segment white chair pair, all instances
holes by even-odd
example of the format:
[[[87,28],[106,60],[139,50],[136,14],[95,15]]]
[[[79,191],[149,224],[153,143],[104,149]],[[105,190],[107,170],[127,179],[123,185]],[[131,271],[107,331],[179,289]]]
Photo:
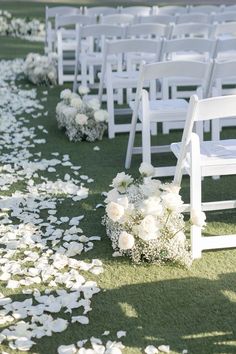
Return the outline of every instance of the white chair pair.
[[[101,69],[103,58],[103,53],[105,41],[109,39],[121,39],[125,37],[126,32],[126,28],[117,25],[98,24],[94,25],[85,26],[81,27],[79,33],[79,39],[77,43],[76,56],[75,74],[74,78],[73,91],[76,91],[77,88],[79,65],[81,69],[81,82],[83,86],[88,86],[90,87],[95,84],[96,74],[96,70]],[[115,55],[111,55],[106,58],[110,63],[114,65],[118,65],[118,61]],[[84,42],[82,41],[89,42],[89,47],[88,45],[85,49],[82,44]]]
[[[77,44],[79,40],[79,32],[80,26],[92,24],[92,23],[96,22],[96,18],[91,16],[79,15],[70,15],[66,16],[56,16],[55,28],[57,36],[57,43],[58,65],[58,80],[59,84],[63,84],[65,81],[69,81],[73,82],[74,80],[75,55]],[[86,47],[90,44],[87,43],[83,43]]]
[[[181,24],[176,24],[172,26],[171,38],[173,39],[178,38],[192,38],[196,37],[201,38],[211,38],[213,29],[213,27],[211,24],[199,23],[179,23]]]
[[[141,53],[154,54],[154,58],[151,58],[158,62],[161,50],[162,42],[163,41],[143,39],[125,39],[127,40],[111,41],[107,41],[105,46],[103,59],[102,70],[100,78],[99,93],[99,100],[102,101],[103,89],[105,86],[107,97],[107,108],[109,115],[108,134],[109,138],[114,138],[116,133],[121,132],[128,132],[130,128],[130,124],[126,123],[122,124],[116,124],[115,120],[115,116],[129,113],[130,109],[115,109],[114,106],[115,97],[114,93],[117,91],[122,91],[126,89],[134,89],[137,87],[137,83],[139,72],[137,69],[133,70],[127,70],[127,65],[126,58],[129,53]],[[108,59],[111,55],[121,56],[122,62],[120,66],[115,71]],[[117,103],[122,103],[122,100]]]
[[[187,101],[183,99],[171,99],[169,88],[171,85],[171,81],[179,77],[181,78],[192,79],[195,83],[198,79],[199,85],[197,91],[199,96],[203,98],[206,94],[211,70],[211,63],[187,61],[173,61],[169,62],[162,62],[143,65],[140,70],[138,83],[135,101],[132,105],[133,109],[132,121],[130,131],[126,157],[125,167],[128,168],[130,167],[132,155],[141,153],[143,162],[151,163],[151,152],[161,153],[170,151],[170,145],[160,146],[151,146],[151,124],[171,122],[176,122],[179,124],[185,122],[188,105]],[[158,101],[151,91],[150,97],[144,87],[145,82],[154,82],[161,79],[161,87],[162,99]],[[175,166],[168,166],[166,167],[155,167],[155,176],[170,176],[174,174]],[[142,123],[142,146],[134,146],[135,141],[136,127],[139,119]],[[203,137],[203,127],[199,124],[197,129],[200,136]]]
[[[45,53],[48,53],[54,51],[55,49],[54,45],[56,40],[56,36],[55,23],[56,16],[75,15],[81,14],[82,12],[81,8],[72,7],[68,6],[60,6],[50,7],[46,6],[45,9]]]
[[[199,122],[206,121],[213,121],[230,117],[236,116],[236,95],[230,96],[224,96],[205,99],[200,100],[195,94],[190,100],[185,126],[181,143],[176,143],[171,145],[172,150],[178,159],[174,180],[174,184],[180,188],[183,173],[187,172],[190,176],[190,205],[185,207],[190,211],[190,217],[195,219],[204,211],[223,210],[236,208],[235,190],[232,191],[233,200],[203,202],[202,197],[202,185],[204,182],[203,177],[212,176],[236,175],[236,139],[200,141],[198,135],[193,132],[194,125]],[[229,235],[203,236],[200,224],[191,225],[191,247],[193,259],[201,257],[203,250],[227,248],[236,247],[236,234]],[[215,195],[220,193],[217,186],[218,181],[215,180],[217,192]]]

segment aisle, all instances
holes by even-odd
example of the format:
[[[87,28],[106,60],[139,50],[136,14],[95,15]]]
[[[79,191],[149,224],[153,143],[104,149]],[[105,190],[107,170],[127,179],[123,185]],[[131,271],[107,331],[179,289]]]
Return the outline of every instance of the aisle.
[[[36,128],[31,126],[32,120],[47,116],[47,89],[43,93],[45,98],[38,99],[36,89],[21,89],[16,77],[22,70],[23,60],[10,61],[0,62],[0,104],[3,109],[0,126],[1,135],[0,140],[1,162],[0,183],[3,196],[0,201],[0,240],[1,244],[0,279],[5,289],[0,295],[0,304],[3,308],[0,314],[0,323],[6,327],[0,334],[0,341],[13,350],[27,351],[46,336],[51,336],[55,333],[63,332],[76,322],[81,326],[89,324],[89,313],[92,309],[92,297],[100,291],[95,281],[91,280],[90,274],[97,276],[104,271],[102,263],[99,259],[94,259],[90,262],[80,261],[80,255],[93,249],[100,240],[100,236],[85,235],[82,228],[82,221],[87,215],[78,215],[78,207],[82,200],[89,198],[89,187],[94,180],[88,176],[80,174],[81,166],[76,166],[71,162],[68,154],[60,155],[56,150],[50,153],[51,159],[45,158],[39,148],[49,140],[48,132],[41,123]],[[74,217],[67,217],[67,208],[74,208]],[[62,215],[58,216],[58,210],[65,210]],[[49,172],[51,177],[45,177],[44,172]],[[64,353],[63,346],[58,352]]]

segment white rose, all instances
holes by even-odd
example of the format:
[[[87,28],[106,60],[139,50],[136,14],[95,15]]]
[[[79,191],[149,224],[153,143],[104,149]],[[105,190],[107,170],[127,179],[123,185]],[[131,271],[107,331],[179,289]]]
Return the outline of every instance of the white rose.
[[[125,197],[118,198],[117,201],[118,204],[123,206],[125,208],[123,209],[127,209],[129,205],[129,201],[127,197],[128,196],[123,196]]]
[[[151,215],[147,215],[136,228],[138,232],[138,236],[145,241],[156,239],[159,237],[159,226],[157,220]]]
[[[42,67],[36,67],[34,70],[34,75],[39,76],[39,75],[43,75],[44,73],[44,71]]]
[[[70,91],[72,90],[66,89],[62,91],[60,95],[60,98],[64,100],[69,100],[71,96],[72,92]]]
[[[88,87],[84,86],[80,85],[82,86],[79,86],[78,91],[80,95],[84,95],[88,94],[90,90],[89,89]]]
[[[182,212],[183,210],[183,202],[180,195],[175,193],[172,193],[164,192],[161,197],[164,207],[170,211],[175,212]]]
[[[112,184],[111,186],[117,189],[120,193],[124,193],[129,185],[133,182],[133,178],[129,175],[127,175],[123,172],[119,173],[118,173],[116,177],[113,179]]]
[[[99,110],[94,113],[94,118],[96,122],[105,122],[103,121],[107,122],[109,117],[109,115],[107,111],[105,110]]]
[[[107,196],[105,200],[106,203],[108,203],[112,201],[115,202],[117,202],[117,200],[120,196],[119,192],[114,188],[115,189],[110,190],[107,194]]]
[[[124,231],[122,232],[121,233],[119,237],[118,244],[118,245],[121,250],[126,250],[131,249],[134,245],[135,240],[134,239],[133,235],[130,234]]]
[[[161,199],[158,197],[155,196],[151,197],[147,198],[149,199],[144,200],[141,206],[141,210],[144,215],[148,215],[159,216],[162,214],[163,208],[161,203]]]
[[[75,122],[79,125],[84,126],[82,125],[87,125],[88,119],[88,117],[84,114],[77,114],[75,117]]]
[[[151,179],[150,177],[146,177],[145,176],[143,185],[140,186],[140,189],[144,195],[148,197],[153,196],[157,196],[157,197],[161,195],[161,193],[160,189],[161,183],[160,181],[155,179]]]
[[[205,223],[206,218],[206,214],[204,212],[195,210],[194,208],[191,212],[191,223],[196,226],[203,227],[206,225],[206,221]]]
[[[110,202],[107,206],[106,208],[106,212],[108,216],[112,221],[116,222],[120,220],[124,214],[124,208],[123,206],[119,204],[114,202]]]
[[[87,101],[88,108],[89,107],[95,111],[99,110],[100,106],[100,103],[98,99],[97,98],[93,98]]]
[[[82,101],[80,97],[78,96],[79,97],[75,97],[70,100],[70,102],[71,106],[77,109],[80,109],[82,104]]]
[[[145,162],[142,162],[139,168],[139,171],[141,175],[149,177],[149,176],[153,176],[155,171],[154,167],[150,164]]]
[[[162,190],[173,193],[179,194],[180,188],[179,186],[173,183],[165,183],[167,184],[162,184],[161,187]]]

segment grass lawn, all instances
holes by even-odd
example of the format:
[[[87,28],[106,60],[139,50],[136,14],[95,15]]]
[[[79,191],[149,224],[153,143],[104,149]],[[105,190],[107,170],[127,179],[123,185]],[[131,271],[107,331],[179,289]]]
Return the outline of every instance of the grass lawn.
[[[123,171],[128,135],[123,133],[110,140],[106,137],[100,142],[92,143],[70,143],[63,132],[58,130],[55,117],[55,107],[59,99],[59,95],[63,87],[56,86],[48,89],[48,99],[47,104],[48,116],[30,122],[31,126],[42,124],[48,130],[47,143],[40,146],[43,158],[49,158],[51,152],[57,151],[61,154],[69,154],[72,162],[76,165],[82,165],[81,174],[86,174],[96,181],[90,185],[90,194],[89,198],[73,207],[64,203],[57,215],[75,216],[75,208],[78,208],[78,215],[84,214],[85,218],[81,223],[86,235],[100,235],[103,239],[95,244],[95,248],[87,254],[82,256],[83,259],[100,258],[104,264],[105,272],[97,277],[92,277],[103,290],[92,299],[92,310],[89,315],[90,323],[87,327],[77,324],[70,325],[66,331],[37,341],[37,345],[32,348],[31,353],[50,354],[55,353],[59,345],[75,343],[79,340],[93,336],[98,337],[106,330],[111,331],[110,338],[115,340],[117,331],[122,330],[127,331],[127,336],[121,339],[126,347],[124,353],[129,354],[144,353],[143,349],[150,344],[156,345],[167,344],[171,346],[171,353],[181,353],[186,348],[190,354],[236,353],[236,249],[205,252],[200,260],[196,260],[189,270],[172,266],[144,265],[133,266],[127,259],[112,258],[112,249],[101,222],[104,210],[100,208],[94,211],[96,204],[102,202],[101,192],[106,191],[117,172]],[[0,37],[0,59],[11,59],[24,56],[30,51],[43,53],[43,44],[10,38]],[[217,180],[206,178],[203,185],[204,198],[236,199],[236,177],[224,177]],[[236,211],[218,212],[207,213],[206,235],[236,232]],[[45,4],[1,1],[0,8],[10,10],[15,16],[29,16],[43,18]],[[153,164],[176,163],[171,154],[166,154],[160,157],[154,157]],[[182,133],[175,131],[169,135],[158,137],[160,142],[179,141]],[[134,156],[130,173],[137,175],[141,157]],[[188,200],[189,180],[186,176],[183,180],[182,192],[184,199]],[[236,137],[236,128],[223,130],[223,137]],[[14,353],[5,345],[1,345],[1,352]],[[79,4],[98,5],[98,1],[84,1]],[[14,294],[14,300],[23,299],[19,291]],[[58,170],[63,177],[67,169],[62,166]],[[37,93],[40,97],[45,88],[40,86]],[[92,149],[96,145],[100,147],[100,152]],[[100,6],[106,1],[99,1]],[[71,84],[63,86],[71,88]],[[45,173],[47,177],[52,176]]]

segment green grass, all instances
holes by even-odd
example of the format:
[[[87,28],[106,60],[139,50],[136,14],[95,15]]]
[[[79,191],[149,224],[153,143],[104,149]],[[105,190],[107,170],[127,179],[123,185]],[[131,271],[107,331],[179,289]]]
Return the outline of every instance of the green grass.
[[[58,216],[74,216],[83,212],[86,216],[81,225],[87,235],[102,235],[102,241],[95,244],[95,248],[82,258],[88,259],[97,258],[103,260],[105,272],[99,276],[94,278],[103,290],[92,299],[92,310],[89,315],[90,321],[89,326],[70,325],[67,331],[39,340],[30,352],[54,354],[59,345],[75,343],[80,339],[87,338],[91,336],[100,337],[104,330],[111,330],[110,338],[115,339],[117,330],[127,330],[127,336],[122,341],[126,345],[125,354],[140,354],[147,344],[169,344],[173,353],[180,353],[187,348],[190,354],[236,353],[236,337],[235,333],[236,323],[236,250],[224,250],[205,252],[200,260],[196,260],[190,270],[170,266],[144,265],[134,266],[127,259],[113,258],[111,245],[100,222],[103,214],[103,209],[94,210],[96,204],[102,201],[101,192],[106,190],[116,173],[124,170],[124,162],[128,136],[124,134],[110,140],[106,136],[101,142],[91,143],[70,143],[62,131],[58,131],[55,116],[55,108],[62,87],[48,88],[48,116],[30,121],[31,125],[43,124],[48,131],[47,144],[39,145],[43,157],[49,157],[51,152],[57,151],[61,154],[69,154],[73,163],[82,166],[81,172],[96,180],[90,187],[90,195],[88,199],[73,206],[68,202],[64,202],[58,209]],[[203,182],[204,199],[227,199],[236,198],[236,177],[225,177],[218,180],[207,178]],[[207,213],[208,221],[206,231],[207,235],[236,232],[236,211],[218,212]],[[0,58],[24,57],[30,51],[43,52],[42,44],[27,42],[22,40],[2,37],[0,41],[1,49]],[[27,3],[27,8],[20,2],[0,2],[0,7],[10,10],[16,15],[43,16],[44,3]],[[153,159],[154,164],[176,163],[170,153]],[[181,133],[173,131],[170,135],[158,137],[160,142],[176,141],[180,139]],[[182,193],[186,201],[189,197],[189,180],[186,176],[183,180]],[[138,167],[141,160],[139,156],[134,157],[130,173],[137,175]],[[225,129],[223,133],[224,137],[235,137],[236,129]],[[62,166],[58,170],[59,175],[64,176],[66,168]],[[22,294],[15,292],[14,300],[22,299]],[[8,347],[1,345],[1,351],[11,352]],[[46,88],[38,88],[39,97]],[[100,151],[92,150],[95,145],[100,146]],[[48,178],[52,175],[44,173]]]

